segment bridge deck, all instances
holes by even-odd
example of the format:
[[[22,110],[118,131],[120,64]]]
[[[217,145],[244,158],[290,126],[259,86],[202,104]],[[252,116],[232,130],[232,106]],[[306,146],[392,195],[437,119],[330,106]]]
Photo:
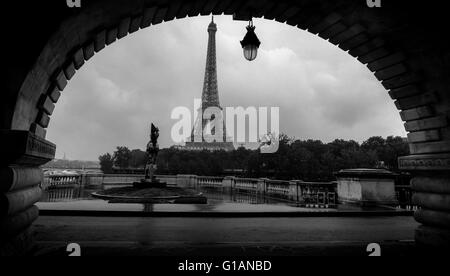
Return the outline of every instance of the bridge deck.
[[[64,254],[65,245],[74,242],[81,244],[83,255],[190,255],[194,256],[223,255],[366,255],[366,246],[370,243],[379,243],[385,255],[406,255],[414,253],[414,230],[417,224],[412,217],[338,217],[274,218],[170,218],[134,217],[130,218],[120,217],[85,217],[41,216],[34,225],[39,250],[36,254],[53,255]]]

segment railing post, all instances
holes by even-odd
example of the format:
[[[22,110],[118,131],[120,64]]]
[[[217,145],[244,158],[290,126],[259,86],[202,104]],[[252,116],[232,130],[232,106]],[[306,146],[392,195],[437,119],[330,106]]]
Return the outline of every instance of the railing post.
[[[289,183],[290,187],[289,188],[289,199],[292,200],[296,200],[294,201],[299,202],[299,193],[298,184],[299,180],[293,180],[289,181]]]
[[[232,190],[234,186],[235,178],[236,177],[230,176],[226,176],[222,181],[222,187],[224,191],[228,191],[227,192]]]
[[[267,192],[267,186],[266,182],[270,179],[264,178],[260,178],[258,179],[257,188],[257,192],[262,194],[266,194]]]

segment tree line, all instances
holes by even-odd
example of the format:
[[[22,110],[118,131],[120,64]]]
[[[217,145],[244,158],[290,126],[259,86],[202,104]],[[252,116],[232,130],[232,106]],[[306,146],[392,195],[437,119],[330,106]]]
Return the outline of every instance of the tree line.
[[[174,147],[160,150],[158,157],[158,174],[190,174],[210,176],[232,175],[255,178],[264,177],[280,179],[300,179],[306,181],[330,181],[334,179],[333,173],[342,169],[359,168],[384,168],[395,172],[398,171],[398,158],[409,154],[409,147],[405,138],[390,136],[386,138],[377,136],[369,138],[361,144],[355,141],[338,139],[326,144],[319,140],[300,140],[291,138],[286,135],[280,135],[279,142],[279,150],[272,154],[261,154],[259,150],[253,150],[240,147],[231,152],[219,151],[212,152],[206,151],[189,151],[178,149]],[[113,154],[107,153],[99,157],[101,168],[104,173],[112,173],[115,169],[144,168],[147,161],[147,153],[138,149],[132,150],[122,146],[117,148]]]

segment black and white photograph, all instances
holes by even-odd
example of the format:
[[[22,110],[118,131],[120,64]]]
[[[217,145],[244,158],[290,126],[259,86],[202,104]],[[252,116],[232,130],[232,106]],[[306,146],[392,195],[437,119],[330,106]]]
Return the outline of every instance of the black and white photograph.
[[[450,249],[450,49],[448,11],[443,1],[371,0],[53,0],[45,1],[5,1],[2,55],[6,76],[0,100],[0,256],[37,257],[149,257],[148,264],[171,273],[265,273],[306,264],[303,257],[403,257],[434,256],[446,257]]]

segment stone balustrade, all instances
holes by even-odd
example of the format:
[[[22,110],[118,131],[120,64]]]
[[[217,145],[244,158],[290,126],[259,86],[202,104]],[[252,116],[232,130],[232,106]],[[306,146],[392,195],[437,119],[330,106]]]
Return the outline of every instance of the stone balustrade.
[[[41,185],[41,188],[45,190],[55,188],[63,188],[67,187],[78,186],[82,184],[82,175],[69,175],[59,174],[55,174],[53,175],[45,176],[43,181]]]
[[[254,178],[220,177],[187,175],[157,175],[157,179],[166,183],[170,186],[175,186],[189,188],[226,189],[247,193],[258,193],[270,197],[286,199],[293,201],[308,207],[334,207],[338,202],[338,195],[337,182],[307,182],[299,180],[293,180],[289,181],[281,180],[274,180],[263,178]],[[138,181],[144,177],[144,175],[108,174],[66,175],[57,175],[46,175],[42,182],[41,187],[45,190],[65,189],[78,186],[85,188],[109,188],[117,186],[130,185],[134,182]],[[398,207],[409,210],[417,210],[417,206],[412,204],[413,191],[410,186],[395,186],[395,193],[398,203]],[[71,198],[71,193],[66,190],[67,198]],[[47,199],[51,202],[51,191]]]

